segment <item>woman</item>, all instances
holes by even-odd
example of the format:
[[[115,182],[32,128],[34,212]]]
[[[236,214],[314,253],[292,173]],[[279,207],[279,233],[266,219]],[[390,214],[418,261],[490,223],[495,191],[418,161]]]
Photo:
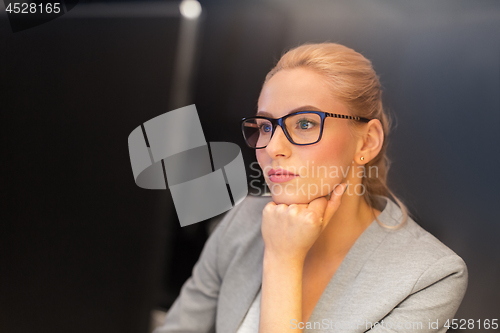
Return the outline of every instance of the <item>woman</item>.
[[[380,84],[370,62],[359,53],[338,44],[326,43],[300,46],[287,52],[267,76],[259,98],[257,115],[243,120],[242,127],[247,144],[256,150],[257,158],[273,198],[247,197],[245,201],[229,212],[208,240],[190,278],[183,287],[179,297],[167,314],[165,325],[155,332],[209,332],[215,328],[217,332],[348,332],[382,331],[393,332],[444,332],[459,306],[467,286],[467,269],[463,260],[409,217],[406,208],[386,186],[388,163],[386,152],[389,121],[382,106]],[[389,199],[390,194],[398,204]]]

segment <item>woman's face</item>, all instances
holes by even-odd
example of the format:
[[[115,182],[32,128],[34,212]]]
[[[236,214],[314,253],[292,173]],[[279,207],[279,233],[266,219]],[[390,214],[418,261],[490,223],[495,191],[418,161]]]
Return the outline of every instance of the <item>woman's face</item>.
[[[308,203],[319,197],[327,195],[333,191],[334,186],[338,184],[352,172],[352,163],[357,144],[348,128],[348,120],[328,117],[325,120],[322,138],[318,143],[305,146],[294,145],[288,141],[281,127],[277,127],[273,136],[266,148],[256,150],[257,159],[272,194],[273,200],[276,204]],[[261,92],[258,103],[258,115],[274,118],[279,118],[296,111],[321,111],[349,115],[347,108],[342,104],[332,97],[331,93],[322,76],[311,70],[302,68],[279,71],[265,84]],[[285,170],[297,176],[280,176],[280,170]],[[269,175],[269,171],[278,171],[275,175]]]

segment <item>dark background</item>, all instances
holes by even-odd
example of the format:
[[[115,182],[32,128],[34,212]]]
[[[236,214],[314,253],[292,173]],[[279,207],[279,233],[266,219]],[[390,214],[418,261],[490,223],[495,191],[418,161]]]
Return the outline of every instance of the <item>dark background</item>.
[[[97,1],[80,1],[69,13],[37,27],[13,33],[2,4],[0,8],[0,95],[2,160],[0,234],[0,332],[147,332],[152,308],[168,308],[187,279],[207,237],[210,220],[180,229],[169,191],[145,190],[135,186],[128,153],[127,139],[130,132],[145,121],[172,109],[172,78],[180,24],[176,2],[108,2],[104,12]],[[460,255],[469,267],[469,288],[455,319],[500,319],[500,242],[499,175],[500,147],[500,1],[456,1],[322,0],[200,1],[203,7],[190,102],[196,104],[207,141],[226,141],[240,144],[247,167],[254,160],[254,152],[244,147],[239,128],[239,120],[254,113],[261,84],[266,74],[285,49],[307,42],[337,41],[356,50],[371,59],[384,87],[384,102],[397,121],[390,138],[389,153],[393,161],[388,183],[409,207],[417,222]],[[248,167],[247,176],[257,175]]]

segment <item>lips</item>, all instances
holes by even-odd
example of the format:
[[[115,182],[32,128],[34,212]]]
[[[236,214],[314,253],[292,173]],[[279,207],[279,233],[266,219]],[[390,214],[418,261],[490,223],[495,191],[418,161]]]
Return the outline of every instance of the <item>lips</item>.
[[[280,169],[271,169],[268,173],[269,179],[271,182],[278,183],[286,182],[300,176],[295,174],[284,169],[278,168]]]

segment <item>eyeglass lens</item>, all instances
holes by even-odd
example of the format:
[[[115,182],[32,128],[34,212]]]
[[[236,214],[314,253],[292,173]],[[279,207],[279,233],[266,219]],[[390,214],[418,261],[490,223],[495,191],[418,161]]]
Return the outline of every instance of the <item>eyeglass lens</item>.
[[[304,114],[298,114],[290,116],[285,119],[285,124],[286,130],[292,141],[297,144],[308,144],[316,142],[319,138],[321,131],[321,118],[318,114],[310,113],[306,113]],[[267,119],[254,118],[244,121],[243,128],[244,136],[249,146],[255,148],[261,148],[266,146],[270,142],[273,130],[273,124]]]

